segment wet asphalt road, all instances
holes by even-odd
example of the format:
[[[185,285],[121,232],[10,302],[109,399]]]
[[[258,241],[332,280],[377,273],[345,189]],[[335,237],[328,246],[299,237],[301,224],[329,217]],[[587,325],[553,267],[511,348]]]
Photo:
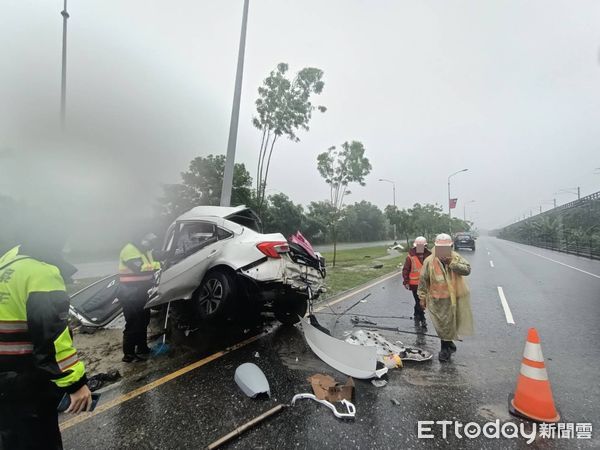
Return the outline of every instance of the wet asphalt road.
[[[413,303],[410,293],[402,288],[400,277],[393,277],[319,312],[319,321],[338,337],[353,329],[350,319],[353,315],[394,316],[399,318],[369,318],[379,325],[399,327],[408,333],[380,332],[389,339],[435,352],[434,360],[422,363],[405,362],[405,368],[388,372],[386,386],[377,388],[367,381],[356,380],[355,402],[357,413],[355,422],[341,422],[323,406],[305,399],[242,435],[223,448],[506,448],[526,448],[525,439],[442,439],[440,428],[434,428],[435,439],[418,440],[416,423],[420,420],[456,420],[482,424],[495,420],[520,422],[507,414],[507,397],[515,386],[528,327],[538,328],[556,403],[565,422],[591,422],[595,428],[592,440],[549,440],[538,438],[533,448],[599,448],[600,352],[600,262],[482,237],[478,241],[477,253],[463,252],[472,265],[471,286],[476,335],[457,343],[458,349],[451,363],[442,364],[437,361],[438,339],[427,336],[417,336],[411,319]],[[294,394],[311,391],[306,378],[315,373],[327,373],[342,381],[346,379],[317,358],[306,345],[298,328],[275,327],[269,334],[124,402],[122,396],[217,351],[241,341],[268,328],[263,323],[252,330],[226,326],[196,332],[169,356],[147,364],[144,372],[104,392],[101,404],[111,407],[78,423],[67,423],[63,433],[65,448],[201,448],[277,404],[289,402]],[[239,391],[232,378],[236,367],[249,360],[263,369],[270,383],[272,399],[248,399]],[[498,294],[497,286],[502,286],[516,324],[508,324]],[[334,324],[334,316],[369,293],[369,297]],[[590,273],[582,272],[559,263],[567,264]]]

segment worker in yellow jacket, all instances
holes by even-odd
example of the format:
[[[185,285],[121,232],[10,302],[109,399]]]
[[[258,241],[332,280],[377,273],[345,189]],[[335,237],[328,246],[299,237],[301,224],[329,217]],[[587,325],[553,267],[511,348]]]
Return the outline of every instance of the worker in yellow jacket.
[[[464,278],[470,274],[471,270],[470,264],[456,252],[452,250],[453,242],[449,234],[441,234],[436,237],[434,250],[430,256],[425,259],[420,275],[420,279],[417,293],[423,309],[427,308],[431,319],[441,342],[441,350],[439,354],[439,360],[443,362],[449,361],[452,353],[456,352],[456,346],[453,341],[459,337],[473,334],[473,322],[469,290]]]
[[[148,291],[154,284],[154,274],[160,267],[160,263],[154,260],[152,253],[152,247],[157,238],[154,234],[148,233],[139,241],[126,244],[120,252],[119,265],[120,284],[118,298],[122,306],[126,323],[123,335],[123,362],[131,362],[148,359],[151,351],[147,344],[147,329],[149,322],[149,311],[144,308],[148,300]]]
[[[48,232],[49,227],[46,220],[31,217],[28,224],[19,223],[19,231],[12,230],[13,235],[22,234],[14,239],[6,238],[11,232],[4,229],[0,241],[0,449],[61,449],[62,445],[58,421],[57,406],[63,395],[70,395],[70,405],[68,412],[77,413],[90,409],[92,402],[91,393],[87,385],[85,368],[74,347],[68,324],[69,298],[66,292],[64,278],[70,277],[72,267],[62,259],[60,253],[64,241]],[[9,218],[2,216],[4,226]],[[41,226],[31,226],[33,221]]]

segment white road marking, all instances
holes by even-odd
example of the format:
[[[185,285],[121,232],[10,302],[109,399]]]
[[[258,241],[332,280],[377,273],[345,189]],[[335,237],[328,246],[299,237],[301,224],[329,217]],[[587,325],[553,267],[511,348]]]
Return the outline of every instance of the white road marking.
[[[515,324],[512,313],[509,306],[507,301],[502,287],[498,286],[497,289],[505,315],[507,323],[510,324]]]
[[[490,263],[490,267],[494,268],[494,264],[492,260],[490,260],[489,263]]]
[[[353,290],[339,298],[330,302],[325,302],[325,304],[317,307],[313,309],[314,312],[318,312],[326,308],[346,300],[374,287],[382,283],[398,276],[403,273],[400,271],[380,279],[357,290]]]
[[[550,261],[564,266],[583,273],[599,279],[600,279],[600,275],[592,273],[576,267],[567,264],[550,258],[542,255],[513,245],[509,245],[509,246],[521,251],[531,254]]]

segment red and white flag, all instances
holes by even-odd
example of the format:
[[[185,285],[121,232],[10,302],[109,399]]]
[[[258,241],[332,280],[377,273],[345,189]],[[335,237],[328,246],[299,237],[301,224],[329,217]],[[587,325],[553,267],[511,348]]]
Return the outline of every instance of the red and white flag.
[[[455,209],[457,204],[458,198],[452,198],[450,199],[449,200],[449,205],[450,209]]]

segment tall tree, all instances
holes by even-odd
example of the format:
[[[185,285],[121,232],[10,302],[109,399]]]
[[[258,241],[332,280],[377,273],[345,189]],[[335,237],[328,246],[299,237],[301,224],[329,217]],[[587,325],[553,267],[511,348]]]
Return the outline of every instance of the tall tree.
[[[263,215],[264,232],[273,233],[278,232],[283,234],[287,237],[301,229],[303,225],[304,210],[302,206],[294,204],[285,194],[279,193],[268,197],[267,206]]]
[[[371,242],[385,239],[388,231],[388,224],[386,217],[378,207],[369,202],[364,201],[347,206],[344,212],[344,216],[339,223],[339,228],[338,235],[344,242]]]
[[[322,243],[329,242],[331,228],[334,220],[335,212],[332,205],[329,201],[318,201],[312,202],[308,205],[308,212],[305,217],[304,230],[308,239],[317,243]]]
[[[326,182],[330,187],[330,200],[333,210],[332,232],[334,248],[333,265],[335,267],[337,247],[337,223],[342,218],[343,204],[345,196],[350,194],[348,187],[351,183],[357,183],[363,187],[365,184],[364,179],[370,172],[372,167],[368,159],[364,156],[365,152],[364,145],[358,141],[353,141],[350,143],[344,142],[338,150],[334,145],[326,151],[317,156],[317,169]]]
[[[178,184],[169,184],[163,185],[163,196],[158,199],[159,214],[171,219],[196,206],[205,205],[219,205],[225,164],[225,155],[209,155],[205,157],[197,157],[190,162],[188,171],[181,173],[182,182]],[[232,205],[251,204],[252,198],[251,193],[252,179],[244,164],[235,164],[232,195]]]
[[[323,73],[320,69],[309,67],[300,70],[293,79],[289,79],[286,74],[289,68],[287,63],[280,63],[269,75],[258,89],[259,96],[256,102],[257,115],[251,120],[253,124],[262,134],[256,173],[256,195],[257,205],[260,215],[265,199],[265,194],[271,159],[276,142],[283,136],[294,142],[300,141],[297,133],[300,129],[308,131],[312,113],[316,109],[324,113],[327,109],[323,106],[314,106],[311,101],[312,94],[320,94],[324,88]]]

